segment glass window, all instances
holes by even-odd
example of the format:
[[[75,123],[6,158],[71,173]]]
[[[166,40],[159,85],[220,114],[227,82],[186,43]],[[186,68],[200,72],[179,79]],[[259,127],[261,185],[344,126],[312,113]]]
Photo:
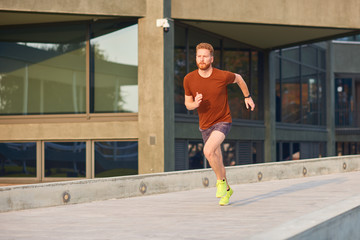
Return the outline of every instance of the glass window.
[[[282,83],[281,94],[282,108],[281,115],[282,122],[293,123],[300,123],[300,94],[299,71],[299,65],[290,61],[282,60]]]
[[[318,67],[322,69],[326,69],[326,51],[322,49],[318,49]]]
[[[95,144],[95,177],[110,177],[115,176],[134,175],[138,174],[138,141],[132,141],[116,142],[118,141],[100,142],[101,141],[93,143]]]
[[[274,53],[278,53],[275,58],[276,92],[276,121],[300,124],[325,125],[325,83],[326,79],[325,64],[325,50],[313,45],[305,45],[277,51]]]
[[[263,154],[264,150],[264,145],[262,141],[257,141],[252,143],[252,163],[256,164],[257,163],[262,163],[264,162],[264,158]]]
[[[300,148],[300,143],[293,143],[292,148],[293,148],[292,151],[292,160],[297,160],[301,159]]]
[[[251,84],[250,86],[251,82],[249,78],[250,73],[249,64],[249,51],[242,51],[238,49],[224,48],[224,69],[231,72],[240,74],[243,78],[247,84],[250,91]],[[235,84],[229,84],[228,87],[228,97],[229,105],[231,112],[233,118],[246,119],[250,119],[250,112],[246,109],[244,101],[244,97],[242,93],[240,88]]]
[[[86,142],[44,142],[45,160],[45,177],[86,177]]]
[[[326,105],[325,93],[326,85],[326,74],[325,72],[321,72],[318,76],[319,76],[318,95],[319,107],[319,111],[320,125],[325,125],[326,123],[326,111],[325,113]]]
[[[36,142],[28,142],[26,143],[0,143],[0,160],[1,164],[0,169],[0,177],[36,177]]]
[[[0,30],[0,115],[17,114],[47,114],[84,113],[86,104],[85,46],[86,25],[78,24],[70,24],[66,25],[46,26],[29,26],[10,29],[4,29]]]
[[[223,156],[223,160],[224,166],[235,166],[236,164],[236,142],[234,141],[226,141],[228,142],[224,142],[221,146]]]
[[[291,159],[290,156],[291,152],[290,154],[290,143],[286,142],[285,142],[283,143],[282,144],[282,159],[280,160],[287,161],[285,160],[289,160]]]
[[[303,78],[302,79],[302,86],[301,84],[302,90],[302,123],[307,124],[319,125],[319,114],[318,87],[319,85],[317,76],[316,71],[306,67],[302,67],[302,72],[305,74],[302,74]]]
[[[336,39],[338,41],[360,41],[360,34],[356,35],[340,38]]]
[[[92,55],[91,60],[94,68],[91,96],[90,111],[95,113],[138,112],[138,82],[137,78],[138,60],[138,25],[133,23],[119,23],[108,22],[95,24],[94,23],[92,31],[94,36],[91,40]]]
[[[352,79],[350,78],[336,78],[335,81],[335,120],[336,126],[352,126],[353,122],[354,115],[353,106],[354,102],[352,94]]]
[[[247,164],[260,163],[264,162],[263,147],[263,141],[235,141],[231,140],[222,143],[221,148],[223,159],[224,166],[231,166]],[[182,141],[186,141],[187,143],[188,150],[187,154],[188,164],[186,163],[186,167],[180,169],[198,169],[209,168],[211,167],[209,163],[205,157],[203,153],[203,149],[204,145],[202,140],[176,140],[177,142]],[[180,147],[181,151],[176,152],[176,158],[183,159],[183,151]]]
[[[297,47],[293,47],[291,48],[283,49],[282,52],[282,57],[283,57],[297,61],[299,61],[299,48]]]
[[[259,56],[258,52],[252,51],[251,54],[251,68],[250,73],[251,79],[250,92],[251,90],[252,97],[256,105],[256,106],[253,112],[250,112],[251,118],[253,120],[261,120],[264,118],[263,117],[259,115],[263,107],[262,100],[260,92],[262,92],[262,85],[259,84],[259,71],[258,67],[259,63]]]
[[[326,156],[326,143],[324,142],[277,142],[276,149],[277,157],[277,161],[281,161],[296,160],[314,158],[319,158],[325,156]]]
[[[277,142],[276,148],[277,154],[277,161],[281,161],[298,160],[300,159],[300,143],[284,142]]]
[[[203,147],[204,145],[202,141],[189,141],[188,147],[189,165],[189,169],[198,169],[205,168],[207,163],[205,163],[205,158],[203,152]]]
[[[275,58],[275,69],[276,87],[276,121],[280,122],[281,120],[281,109],[281,92],[282,94],[281,87],[281,73],[280,75],[281,69],[280,58],[276,57]]]
[[[183,80],[187,73],[187,59],[186,36],[187,36],[185,28],[175,25],[175,38],[174,63],[175,65],[174,70],[175,92],[175,113],[182,113],[186,114],[187,110],[184,103],[184,95]]]
[[[316,66],[318,65],[317,58],[317,48],[316,48],[311,45],[306,45],[301,47],[301,57],[302,63],[307,64],[305,65]]]

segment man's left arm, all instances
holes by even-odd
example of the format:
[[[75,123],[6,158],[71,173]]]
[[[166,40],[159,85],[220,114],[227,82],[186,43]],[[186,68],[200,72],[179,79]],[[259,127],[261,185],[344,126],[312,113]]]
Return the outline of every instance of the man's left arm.
[[[252,99],[251,95],[249,91],[246,83],[242,77],[241,76],[241,75],[235,73],[235,79],[233,83],[236,83],[240,88],[245,98],[244,99],[247,110],[250,106],[251,111],[253,111],[255,107],[255,104]]]

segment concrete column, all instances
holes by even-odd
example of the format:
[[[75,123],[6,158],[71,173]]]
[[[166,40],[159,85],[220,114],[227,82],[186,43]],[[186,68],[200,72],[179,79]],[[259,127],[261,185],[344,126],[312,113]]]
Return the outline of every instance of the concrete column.
[[[174,97],[174,42],[175,28],[174,23],[171,19],[171,1],[167,0],[164,0],[164,18],[168,18],[169,20],[170,27],[169,31],[164,33],[164,141],[164,171],[175,171],[175,120]]]
[[[265,162],[271,162],[276,161],[276,113],[275,115],[276,107],[276,87],[275,70],[274,57],[274,53],[270,51],[266,51],[264,54],[264,120],[265,126],[264,159]]]
[[[326,115],[327,137],[327,156],[332,156],[336,155],[335,136],[335,90],[334,67],[334,56],[333,45],[331,41],[327,41],[326,64],[327,73],[326,78]]]
[[[139,19],[139,35],[138,39],[139,49],[138,81],[139,93],[139,111],[138,115],[139,143],[139,174],[159,172],[174,170],[174,98],[173,69],[174,29],[173,22],[169,20],[170,28],[166,33],[163,28],[156,26],[156,20],[170,16],[171,8],[171,2],[166,0],[152,0],[147,2],[146,7],[146,17]]]

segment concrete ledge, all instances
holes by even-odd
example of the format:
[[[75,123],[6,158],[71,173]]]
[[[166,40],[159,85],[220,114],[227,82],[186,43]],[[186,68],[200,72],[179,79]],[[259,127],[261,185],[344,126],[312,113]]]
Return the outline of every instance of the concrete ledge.
[[[260,240],[265,239],[269,240],[288,239],[294,240],[309,239],[331,239],[335,240],[352,239],[358,239],[360,235],[360,194],[351,198],[328,207],[304,216],[286,223],[269,231],[254,236],[249,240]]]
[[[49,183],[0,187],[0,212],[61,205],[82,203],[117,198],[133,197],[138,196],[188,190],[206,187],[214,187],[216,182],[215,174],[209,169],[183,171],[141,175],[96,179],[83,180]],[[315,159],[247,165],[227,167],[227,176],[230,184],[238,184],[274,180],[304,177],[336,173],[355,171],[360,171],[360,155],[355,155],[351,156],[333,157]]]

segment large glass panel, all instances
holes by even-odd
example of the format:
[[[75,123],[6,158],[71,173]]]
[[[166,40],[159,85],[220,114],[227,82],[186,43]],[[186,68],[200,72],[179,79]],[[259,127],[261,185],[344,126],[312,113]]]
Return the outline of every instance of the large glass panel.
[[[352,106],[354,110],[354,127],[360,128],[360,79],[358,79],[354,82],[355,84],[354,89],[355,87],[354,105]]]
[[[326,51],[322,49],[318,49],[318,67],[322,69],[326,69]]]
[[[264,145],[262,141],[257,141],[252,143],[252,163],[256,164],[257,163],[263,163],[264,161],[264,149],[263,145]]]
[[[189,141],[188,148],[189,167],[189,169],[198,169],[205,168],[205,158],[203,152],[203,147],[204,145],[202,141]]]
[[[281,111],[282,113],[281,104],[281,73],[280,75],[281,70],[280,68],[281,66],[280,61],[281,63],[281,59],[279,57],[275,57],[275,69],[276,87],[276,121],[279,122],[281,121]]]
[[[282,49],[281,54],[282,52],[282,57],[288,58],[294,60],[294,61],[298,61],[300,60],[299,57],[299,47],[291,47],[293,48]]]
[[[290,144],[289,142],[285,142],[283,143],[282,144],[282,159],[280,160],[285,161],[291,160]]]
[[[317,125],[325,125],[325,76],[325,50],[313,45],[305,45],[300,47],[296,47],[275,51],[276,55],[280,59],[280,63],[275,57],[276,91],[276,121],[291,123],[297,123]]]
[[[292,160],[297,160],[301,159],[300,150],[300,143],[291,143],[293,144],[292,147],[293,148],[292,151]]]
[[[353,114],[352,107],[354,103],[353,104],[352,87],[352,79],[350,78],[339,78],[335,79],[335,113],[335,120],[336,126],[352,126],[353,122]]]
[[[320,125],[325,125],[326,123],[326,101],[325,97],[326,81],[326,74],[325,72],[321,72],[319,75],[319,86],[318,93],[319,109]]]
[[[262,99],[259,94],[262,88],[259,84],[259,71],[258,67],[259,63],[259,57],[258,52],[252,51],[251,54],[251,82],[250,90],[252,95],[252,99],[254,100],[256,106],[254,111],[252,112],[251,113],[251,119],[254,120],[262,120],[262,117],[260,116],[260,112],[263,106],[263,102],[260,102]]]
[[[86,177],[86,142],[44,142],[45,160],[45,177]]]
[[[66,24],[68,25],[40,26],[29,26],[11,29],[4,29],[0,30],[0,115],[31,114],[48,114],[81,113],[85,112],[86,99],[85,56],[85,45],[86,25],[76,24]]]
[[[301,47],[301,59],[302,63],[308,65],[312,66],[316,66],[318,65],[317,56],[317,48],[316,48],[311,45],[306,45]]]
[[[95,177],[110,177],[115,176],[134,175],[138,174],[138,141],[110,142],[95,142]]]
[[[175,42],[174,57],[174,61],[175,67],[174,65],[175,98],[175,113],[182,113],[186,114],[187,110],[184,104],[184,95],[183,80],[187,73],[187,62],[186,39],[186,29],[182,27],[175,25]]]
[[[338,41],[351,41],[349,42],[354,41],[360,41],[360,34],[358,34],[356,35],[351,36],[335,39]]]
[[[281,115],[282,122],[293,123],[300,123],[300,96],[299,69],[299,65],[282,59],[282,87],[281,91],[282,98],[281,96],[282,106],[282,117]]]
[[[224,69],[231,72],[240,74],[243,78],[247,84],[250,90],[251,85],[250,84],[251,82],[249,78],[250,77],[249,58],[249,51],[243,51],[239,49],[233,48],[235,49],[229,48],[225,46],[223,55]],[[231,112],[233,118],[246,119],[250,119],[250,112],[246,109],[244,101],[244,97],[238,85],[236,84],[229,84],[228,87],[228,93],[229,105]]]
[[[319,115],[318,94],[318,80],[316,72],[317,71],[306,67],[302,67],[302,103],[302,123],[309,124],[318,125],[319,123]]]
[[[138,59],[138,25],[132,22],[120,23],[108,23],[99,23],[93,25],[93,38],[91,39],[92,55],[91,59],[94,66],[94,72],[92,85],[91,100],[90,108],[91,112],[100,113],[133,112],[138,112],[138,83],[137,79]]]
[[[224,142],[221,146],[223,156],[223,160],[224,166],[232,166],[236,165],[236,142],[234,141],[226,141],[228,142]]]
[[[1,162],[0,171],[0,177],[36,177],[36,142],[28,142],[26,143],[0,143],[0,164]]]

